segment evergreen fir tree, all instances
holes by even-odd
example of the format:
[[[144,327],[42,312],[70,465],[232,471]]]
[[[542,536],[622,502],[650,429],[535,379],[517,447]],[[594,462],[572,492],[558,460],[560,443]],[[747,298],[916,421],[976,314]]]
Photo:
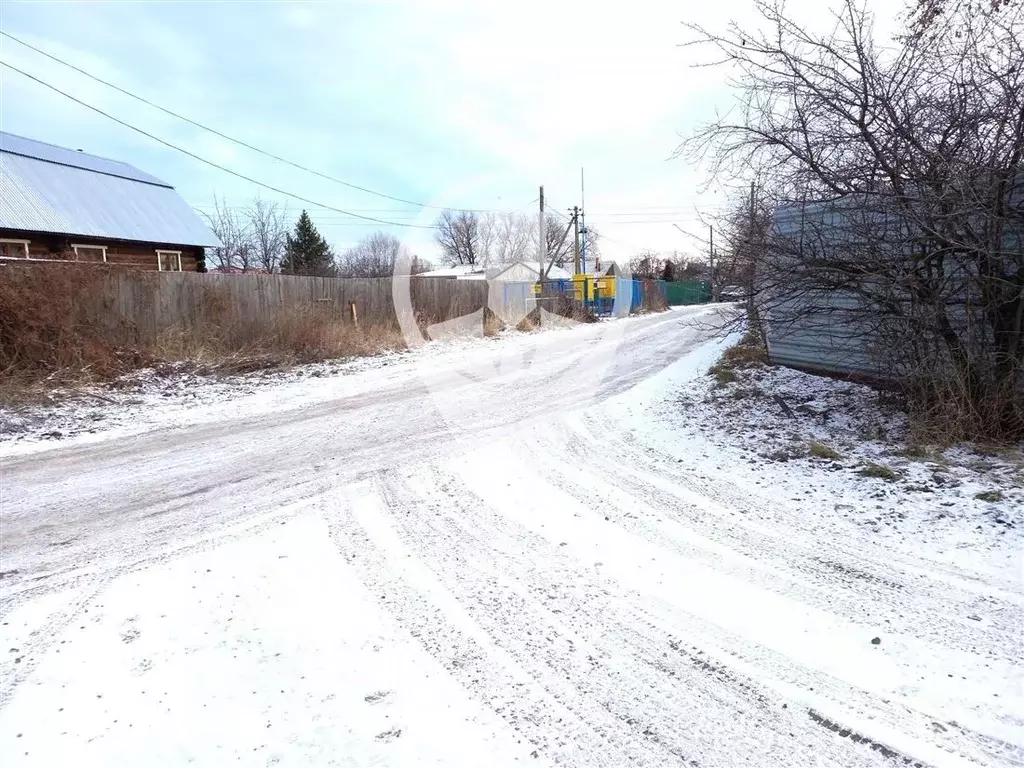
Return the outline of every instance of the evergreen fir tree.
[[[295,226],[294,235],[288,235],[285,253],[280,269],[283,274],[330,276],[335,273],[335,256],[329,245],[316,228],[307,212],[303,210]]]
[[[676,267],[674,262],[670,259],[666,259],[662,272],[661,279],[668,282],[672,282],[676,280]]]

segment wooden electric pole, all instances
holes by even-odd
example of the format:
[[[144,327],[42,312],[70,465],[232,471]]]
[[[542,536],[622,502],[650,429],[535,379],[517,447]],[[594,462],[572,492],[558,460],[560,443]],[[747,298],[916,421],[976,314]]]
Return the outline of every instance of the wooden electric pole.
[[[539,263],[538,278],[541,284],[541,291],[543,294],[543,278],[545,270],[546,260],[546,230],[545,209],[544,188],[542,184],[539,188],[539,220],[538,224],[539,240]]]
[[[580,240],[579,217],[579,207],[574,205],[573,210],[574,240],[574,274],[581,274],[580,253]]]

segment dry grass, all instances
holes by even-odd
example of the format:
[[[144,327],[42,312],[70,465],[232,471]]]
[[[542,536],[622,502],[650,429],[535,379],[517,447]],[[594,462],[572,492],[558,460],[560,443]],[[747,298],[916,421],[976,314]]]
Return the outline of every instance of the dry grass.
[[[709,370],[709,374],[715,378],[718,387],[723,387],[738,380],[737,371],[767,364],[767,353],[763,343],[758,334],[749,330],[743,337],[738,344],[726,350],[718,361]]]
[[[903,393],[907,402],[913,436],[917,442],[941,445],[952,445],[963,442],[987,442],[1013,446],[1024,440],[1024,379],[1018,369],[1016,381],[1011,378],[1000,386],[978,373],[978,380],[961,371],[938,368],[936,364],[929,363],[903,385]]]
[[[1003,500],[1003,495],[1001,491],[996,490],[994,491],[987,491],[976,494],[974,498],[986,502],[995,503]]]
[[[563,296],[544,299],[544,310],[571,321],[581,323],[593,323],[598,321],[596,315],[581,303]],[[517,325],[517,330],[527,332],[536,330],[542,326],[541,314],[539,309],[534,309],[525,316]]]
[[[264,312],[256,320],[240,315],[222,283],[201,281],[180,312],[162,313],[180,318],[175,327],[154,327],[161,312],[146,312],[136,321],[118,314],[119,291],[133,292],[136,306],[141,295],[144,308],[167,298],[160,293],[160,274],[135,272],[127,282],[122,271],[102,265],[62,265],[0,266],[0,402],[40,402],[51,390],[114,380],[134,369],[186,362],[199,372],[231,374],[355,356],[367,356],[407,347],[396,318],[371,323],[366,317],[357,325],[332,302],[312,302]],[[596,322],[596,317],[578,303],[561,296],[544,304],[548,311],[577,322]],[[500,317],[485,309],[483,334],[493,337],[506,328]],[[520,330],[533,330],[541,324],[536,311],[519,323]],[[450,317],[416,317],[421,328]],[[466,311],[464,304],[452,303],[447,312],[458,314]]]
[[[718,386],[725,386],[737,381],[737,375],[733,368],[723,366],[720,362],[709,368],[709,374],[715,378]]]
[[[90,296],[102,293],[104,273],[75,267],[66,270],[42,269],[47,279],[38,281],[27,280],[7,266],[0,273],[0,375],[9,379],[37,380],[55,376],[65,370],[88,371],[91,375],[101,377],[116,374],[123,364],[114,347],[104,342],[105,329],[91,319],[84,303]]]
[[[899,479],[900,475],[894,470],[887,466],[873,462],[868,461],[858,470],[857,474],[866,477],[876,478],[886,480],[891,482]]]
[[[188,361],[198,364],[204,371],[241,372],[265,368],[281,368],[293,365],[347,357],[375,355],[385,351],[403,349],[406,345],[402,333],[395,327],[355,325],[339,319],[336,314],[319,307],[302,307],[279,313],[273,321],[256,327],[248,324],[240,329],[233,323],[204,325],[184,331],[166,331],[160,334],[150,351],[156,361]]]
[[[59,268],[1,269],[0,274],[0,396],[9,403],[22,398],[35,399],[48,388],[109,380],[137,368],[187,360],[203,371],[233,373],[354,356],[365,356],[406,347],[397,325],[355,325],[335,308],[315,305],[298,306],[272,314],[263,322],[246,321],[232,314],[230,303],[214,289],[205,292],[187,328],[167,328],[149,333],[118,317],[104,299],[108,269],[88,266],[63,265]],[[140,282],[157,276],[139,275]]]
[[[668,303],[656,286],[656,281],[649,281],[645,280],[646,286],[643,302],[641,306],[642,311],[649,312],[656,312],[667,311],[668,307]]]
[[[817,458],[827,460],[840,460],[843,458],[841,454],[829,446],[819,442],[811,442],[808,447],[811,456]]]
[[[523,332],[529,332],[537,330],[540,326],[541,322],[539,312],[535,311],[532,311],[525,316],[516,326],[516,330]]]
[[[494,314],[490,309],[485,309],[483,334],[487,337],[495,337],[505,329],[505,325],[501,318]]]

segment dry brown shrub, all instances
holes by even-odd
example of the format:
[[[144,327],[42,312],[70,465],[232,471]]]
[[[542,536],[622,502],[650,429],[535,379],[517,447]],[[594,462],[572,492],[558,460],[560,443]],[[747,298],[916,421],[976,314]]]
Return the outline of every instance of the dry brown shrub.
[[[118,324],[101,322],[95,310],[99,298],[104,292],[107,269],[82,265],[35,265],[27,267],[0,266],[0,376],[11,379],[37,380],[42,378],[59,379],[71,374],[105,378],[115,375],[129,365],[137,363],[138,353],[125,345],[124,329]]]
[[[39,383],[70,384],[110,379],[135,368],[173,361],[189,361],[208,371],[236,372],[354,356],[363,356],[406,347],[396,325],[356,325],[334,308],[316,305],[299,306],[268,314],[264,320],[250,321],[233,313],[230,299],[211,284],[202,291],[194,315],[185,317],[181,326],[146,330],[119,316],[109,277],[112,267],[61,264],[0,268],[0,378],[10,400],[17,392],[33,392]],[[134,273],[130,289],[151,293],[160,279],[157,274]]]

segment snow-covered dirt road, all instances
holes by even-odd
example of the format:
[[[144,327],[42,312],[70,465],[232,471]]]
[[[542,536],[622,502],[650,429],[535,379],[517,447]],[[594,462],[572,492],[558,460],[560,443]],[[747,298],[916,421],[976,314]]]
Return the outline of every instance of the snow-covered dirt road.
[[[834,514],[831,490],[757,485],[695,434],[676,440],[663,416],[679,386],[705,372],[727,343],[708,327],[722,308],[703,308],[418,352],[396,366],[287,385],[149,418],[144,423],[54,444],[0,445],[0,765],[10,766],[221,765],[469,766],[525,764],[579,766],[1024,766],[1024,694],[1020,667],[1024,604],[1019,558],[966,541],[953,559],[928,544],[875,536]]]

